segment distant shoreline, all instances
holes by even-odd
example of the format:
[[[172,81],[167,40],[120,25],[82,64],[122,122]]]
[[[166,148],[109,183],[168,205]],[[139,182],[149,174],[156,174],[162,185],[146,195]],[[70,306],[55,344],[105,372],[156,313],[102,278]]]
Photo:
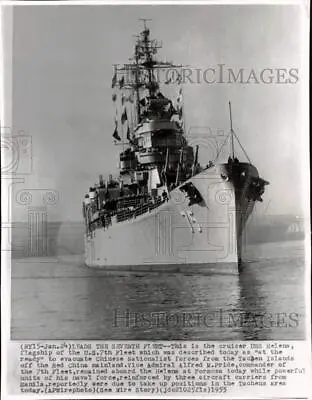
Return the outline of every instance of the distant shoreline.
[[[48,257],[60,255],[76,255],[84,253],[84,239],[85,227],[83,222],[75,221],[68,221],[64,222],[58,221],[47,222],[46,226],[36,231],[36,227],[28,224],[28,222],[16,222],[12,230],[12,239],[11,244],[12,258],[18,258],[38,256]],[[254,216],[248,223],[245,232],[245,244],[248,245],[264,243],[270,243],[297,240],[303,240],[305,236],[303,220],[293,215],[272,215],[262,217],[257,222]]]

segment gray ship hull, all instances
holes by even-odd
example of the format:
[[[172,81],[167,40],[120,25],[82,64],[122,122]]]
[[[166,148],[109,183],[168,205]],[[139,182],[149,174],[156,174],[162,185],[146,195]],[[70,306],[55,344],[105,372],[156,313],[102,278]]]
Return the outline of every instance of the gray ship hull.
[[[179,189],[183,184],[171,191],[168,200],[157,208],[130,220],[119,222],[113,221],[112,225],[105,229],[100,226],[85,236],[85,263],[91,267],[112,267],[141,266],[148,269],[157,266],[164,269],[175,266],[188,266],[194,264],[236,264],[240,262],[242,257],[242,241],[244,226],[254,206],[254,201],[247,196],[249,186],[251,178],[259,176],[256,168],[249,164],[240,164],[243,178],[238,184],[227,178],[228,170],[226,164],[220,164],[204,170],[187,181],[193,184],[204,200],[198,204],[190,204],[187,194]]]

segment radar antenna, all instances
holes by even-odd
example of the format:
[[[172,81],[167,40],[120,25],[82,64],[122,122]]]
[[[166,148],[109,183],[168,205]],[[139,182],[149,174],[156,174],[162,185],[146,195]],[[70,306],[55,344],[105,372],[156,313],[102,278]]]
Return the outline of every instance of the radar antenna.
[[[138,19],[143,22],[144,28],[145,29],[147,29],[146,22],[148,21],[152,21],[152,19],[142,18]]]

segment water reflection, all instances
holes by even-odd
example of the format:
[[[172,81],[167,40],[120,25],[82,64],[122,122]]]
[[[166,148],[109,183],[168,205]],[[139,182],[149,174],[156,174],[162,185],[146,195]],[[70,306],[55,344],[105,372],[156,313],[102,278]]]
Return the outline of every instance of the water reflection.
[[[101,330],[106,338],[127,339],[147,339],[156,338],[165,340],[170,338],[185,339],[189,336],[178,319],[182,311],[195,302],[191,282],[176,274],[156,273],[143,273],[125,272],[121,275],[111,274],[98,274],[96,281],[89,279],[89,297],[88,302],[89,308],[88,312],[92,320],[94,335],[98,335]]]
[[[241,328],[244,340],[264,340],[270,337],[271,329],[267,322],[268,312],[265,307],[264,296],[261,291],[261,283],[257,280],[257,276],[254,272],[253,263],[242,263],[240,266],[239,282],[240,290],[240,296],[239,307],[241,314]]]
[[[239,296],[238,273],[230,273],[228,266],[217,266],[217,273],[211,265],[202,267],[205,273],[191,267],[186,268],[185,272],[137,272],[97,271],[91,270],[97,279],[88,279],[88,312],[90,323],[89,336],[96,337],[102,332],[102,338],[154,340],[206,340],[232,337],[237,339],[241,336],[237,330],[224,326],[220,320],[220,310],[226,313],[238,307]]]
[[[98,270],[85,267],[80,260],[71,257],[59,259],[57,263],[28,262],[21,260],[12,264],[12,338],[22,340],[30,339],[123,340],[135,339],[142,340],[255,340],[304,339],[304,293],[302,289],[304,282],[304,259],[298,249],[294,249],[295,244],[283,245],[283,252],[278,253],[274,246],[262,248],[258,255],[256,249],[252,249],[253,261],[242,265],[240,272],[226,265],[204,266],[200,269],[194,269],[192,265],[172,272],[142,271]]]

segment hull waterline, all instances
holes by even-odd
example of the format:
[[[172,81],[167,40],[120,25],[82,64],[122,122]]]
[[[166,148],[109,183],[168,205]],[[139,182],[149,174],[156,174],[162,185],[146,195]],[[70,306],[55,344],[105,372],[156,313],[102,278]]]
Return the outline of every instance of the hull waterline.
[[[133,267],[152,270],[155,266],[165,270],[192,265],[223,264],[232,264],[236,265],[242,260],[242,240],[244,227],[254,205],[254,201],[247,197],[248,188],[251,178],[258,177],[257,169],[249,164],[241,164],[243,180],[238,183],[227,178],[228,170],[226,164],[221,164],[205,170],[188,180],[198,191],[202,198],[202,202],[190,205],[189,196],[178,187],[171,191],[168,200],[156,208],[137,217],[121,222],[114,221],[108,228],[98,227],[85,236],[86,264],[91,267]]]

